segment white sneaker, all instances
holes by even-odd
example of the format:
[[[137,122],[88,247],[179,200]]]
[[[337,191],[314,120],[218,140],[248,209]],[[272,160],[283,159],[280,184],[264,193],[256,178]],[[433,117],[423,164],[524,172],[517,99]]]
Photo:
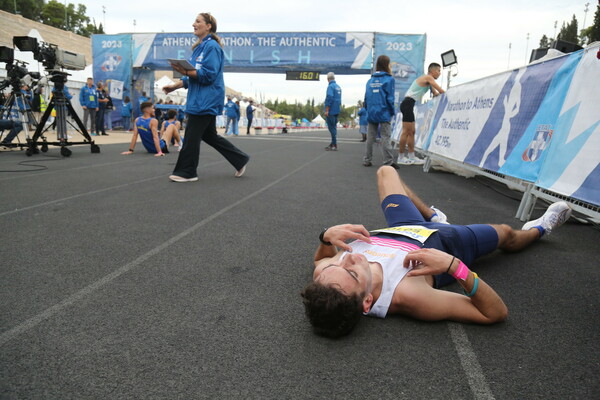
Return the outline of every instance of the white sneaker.
[[[425,160],[418,157],[414,157],[416,158],[409,158],[410,162],[411,160],[411,165],[423,165],[425,164]]]
[[[181,177],[176,175],[170,175],[169,178],[171,181],[176,182],[191,182],[198,181],[198,177],[188,178]]]
[[[237,178],[239,178],[245,173],[246,167],[247,164],[243,166],[240,170],[236,171],[237,172],[233,175]]]
[[[449,224],[448,220],[447,222],[447,217],[442,211],[438,209],[433,206],[429,207],[434,211],[435,214],[431,217],[430,221],[438,223]]]
[[[402,158],[400,158],[397,163],[401,165],[412,165],[414,164],[414,160],[404,157]]]
[[[569,205],[564,200],[550,205],[544,214],[536,220],[530,221],[523,225],[522,230],[528,230],[539,226],[544,230],[544,234],[550,234],[552,230],[560,226],[569,219],[572,211]]]

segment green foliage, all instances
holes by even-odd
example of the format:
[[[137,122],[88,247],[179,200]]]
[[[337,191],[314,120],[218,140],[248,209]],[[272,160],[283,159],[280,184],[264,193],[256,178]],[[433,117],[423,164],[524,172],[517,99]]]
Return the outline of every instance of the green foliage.
[[[305,118],[311,122],[319,113],[324,119],[324,104],[322,103],[315,104],[314,98],[306,101],[305,105],[296,101],[292,104],[288,104],[286,100],[280,101],[276,98],[275,101],[267,100],[264,105],[277,114],[290,115],[293,121]],[[355,111],[355,107],[351,107],[347,108],[343,105],[342,105],[338,119],[342,123],[351,121],[353,115]]]
[[[90,23],[90,19],[86,14],[86,5],[69,3],[65,8],[65,4],[56,0],[51,0],[46,3],[44,0],[16,0],[17,12],[26,18],[51,26],[76,33],[83,36],[89,37],[93,34],[104,33],[102,23],[98,27],[94,21]],[[0,0],[0,9],[11,13],[15,12],[14,0]]]
[[[557,36],[558,39],[569,42],[574,43],[579,43],[578,30],[578,23],[575,15],[573,15],[571,22],[567,23],[563,22],[562,28]]]
[[[541,39],[540,42],[539,47],[541,48],[545,48],[550,46],[550,42],[551,42],[549,38],[544,34]]]
[[[0,0],[0,9],[7,12],[19,14],[26,18],[40,22],[39,17],[44,5],[44,0]],[[16,11],[15,8],[15,3],[16,5]]]
[[[587,36],[588,40],[588,44],[596,41],[600,41],[600,3],[599,3],[596,10],[594,18],[593,23],[587,30],[588,30]]]

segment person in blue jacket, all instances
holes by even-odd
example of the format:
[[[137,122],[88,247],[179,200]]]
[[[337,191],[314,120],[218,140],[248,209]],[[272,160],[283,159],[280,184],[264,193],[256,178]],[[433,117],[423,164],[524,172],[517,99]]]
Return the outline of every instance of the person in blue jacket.
[[[90,132],[91,135],[95,135],[97,130],[96,129],[96,114],[99,108],[98,97],[96,89],[94,85],[93,78],[89,77],[87,80],[86,85],[81,89],[79,99],[81,105],[84,111],[83,123],[87,130],[87,122],[89,117],[91,119]]]
[[[189,182],[198,180],[197,171],[199,159],[201,141],[205,142],[217,150],[235,169],[235,177],[241,177],[244,173],[250,157],[223,137],[217,134],[216,123],[216,117],[223,112],[223,99],[225,95],[225,87],[223,75],[224,61],[224,54],[220,40],[216,34],[217,30],[217,20],[209,13],[200,13],[193,22],[194,34],[198,39],[192,48],[192,55],[189,61],[196,69],[189,71],[177,65],[172,65],[173,69],[185,75],[180,81],[163,87],[163,91],[167,94],[179,88],[184,87],[188,89],[186,111],[188,120],[185,130],[185,139],[172,175],[168,179],[177,182]]]
[[[359,117],[359,131],[362,136],[362,138],[361,142],[365,142],[367,139],[367,127],[368,129],[367,113],[366,109],[365,109],[362,101],[359,101],[358,105],[359,107],[358,115]]]
[[[126,131],[131,130],[131,124],[132,104],[129,96],[125,96],[123,104],[121,110],[121,114],[123,129]]]
[[[384,165],[390,165],[396,169],[399,167],[394,162],[394,157],[390,143],[391,133],[391,121],[395,114],[394,105],[395,81],[391,74],[390,62],[390,58],[384,54],[378,57],[376,64],[376,71],[372,76],[367,83],[364,104],[367,111],[368,131],[368,136],[365,156],[364,157],[363,165],[367,167],[372,165],[373,144],[377,136],[378,128],[380,128],[381,140],[381,146]]]
[[[342,90],[335,80],[335,76],[333,72],[328,72],[327,77],[329,83],[326,93],[326,97],[324,105],[324,114],[326,118],[326,123],[331,136],[331,142],[329,146],[325,147],[325,150],[330,151],[337,151],[337,127],[338,117],[341,107],[341,98]]]
[[[227,101],[224,107],[225,107],[226,124],[225,128],[225,132],[228,133],[230,124],[232,122],[235,117],[235,112],[234,108],[235,104],[232,100],[232,96],[227,96]]]
[[[235,116],[233,117],[230,131],[232,132],[228,134],[233,134],[237,136],[239,135],[239,122],[241,114],[240,109],[240,103],[241,102],[237,101],[233,104],[234,113],[235,111]]]
[[[247,126],[247,133],[245,134],[249,135],[252,124],[253,118],[254,108],[252,99],[251,101],[250,99],[249,104],[246,108]]]

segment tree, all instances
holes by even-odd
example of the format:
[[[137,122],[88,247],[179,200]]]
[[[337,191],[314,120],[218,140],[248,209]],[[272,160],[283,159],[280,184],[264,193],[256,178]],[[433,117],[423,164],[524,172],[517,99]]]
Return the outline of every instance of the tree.
[[[69,3],[65,8],[66,5],[56,0],[51,0],[46,3],[42,0],[16,0],[17,12],[24,17],[41,23],[88,37],[93,34],[104,33],[102,24],[96,25],[95,20],[90,24],[90,19],[86,14],[86,5]],[[0,9],[9,12],[14,13],[15,5],[15,0],[0,0]]]
[[[541,39],[540,42],[539,47],[542,48],[546,48],[550,46],[550,41],[546,35],[544,34]]]
[[[573,15],[571,22],[567,24],[564,21],[558,36],[557,34],[557,39],[573,43],[579,43],[578,32],[578,23],[575,15]]]
[[[588,43],[592,43],[596,41],[600,41],[600,1],[597,7],[597,8],[597,9],[595,13],[593,24],[588,28],[587,29],[587,33]]]
[[[44,5],[44,0],[0,0],[0,10],[2,10],[11,13],[16,13],[21,15],[24,17],[35,21],[40,22],[40,16],[42,9]],[[14,9],[16,4],[16,10]]]

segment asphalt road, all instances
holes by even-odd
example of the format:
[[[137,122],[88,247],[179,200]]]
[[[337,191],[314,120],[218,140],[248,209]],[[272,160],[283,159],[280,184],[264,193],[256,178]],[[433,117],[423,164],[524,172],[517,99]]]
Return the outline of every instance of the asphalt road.
[[[87,146],[74,146],[71,158],[61,158],[57,148],[30,158],[20,151],[0,152],[0,398],[5,399],[318,399],[585,399],[600,398],[599,311],[600,231],[572,220],[524,252],[506,254],[499,252],[478,261],[473,267],[503,298],[511,311],[507,322],[491,326],[423,322],[396,316],[382,320],[365,317],[352,335],[336,341],[314,336],[303,313],[299,292],[311,277],[311,262],[321,228],[343,222],[362,223],[372,230],[385,225],[377,201],[375,171],[382,157],[376,148],[375,167],[362,167],[363,145],[356,130],[341,131],[339,152],[324,152],[328,135],[325,131],[233,138],[234,143],[252,156],[245,177],[235,180],[233,168],[208,146],[202,148],[198,183],[178,184],[167,181],[177,155],[156,158],[139,151],[131,156],[121,156],[122,144],[102,145],[100,154],[91,154]],[[424,173],[420,167],[406,165],[399,173],[424,200],[443,210],[453,223],[506,223],[517,228],[523,224],[515,219],[519,194],[485,179],[467,179],[444,172]],[[540,203],[533,216],[540,216],[545,206]]]

